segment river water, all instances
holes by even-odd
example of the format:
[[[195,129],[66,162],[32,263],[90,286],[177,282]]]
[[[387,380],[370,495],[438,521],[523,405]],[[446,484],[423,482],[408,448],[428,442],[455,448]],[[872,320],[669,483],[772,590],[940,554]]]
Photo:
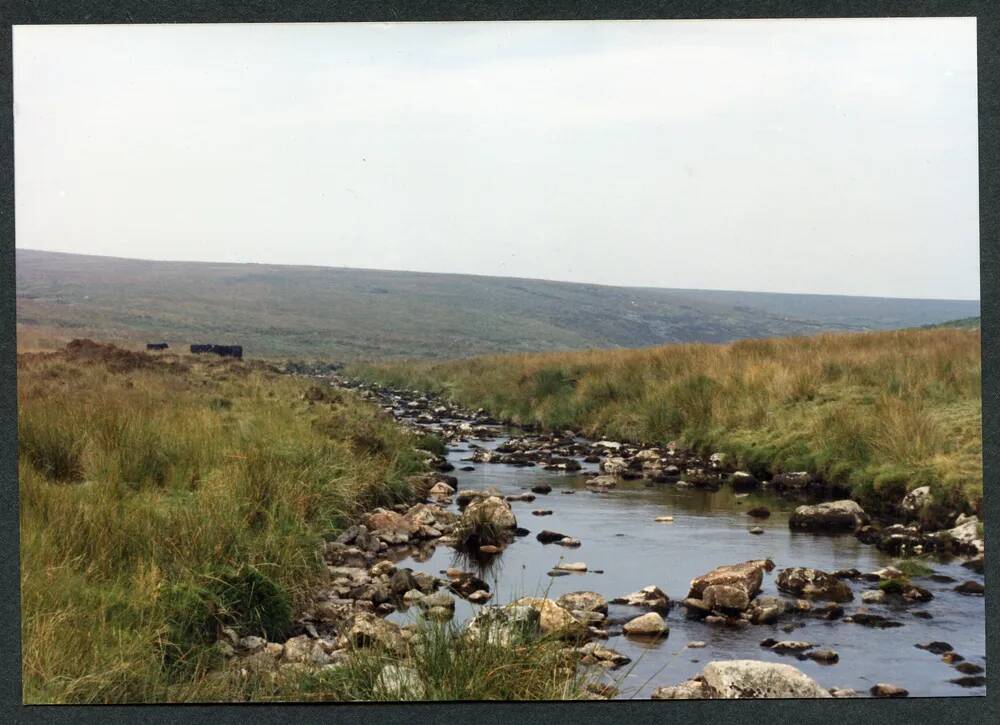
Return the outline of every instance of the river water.
[[[665,619],[671,630],[666,639],[651,643],[613,635],[604,644],[632,658],[632,663],[606,676],[621,689],[620,697],[646,698],[658,686],[678,683],[698,673],[709,660],[752,659],[781,662],[795,666],[827,688],[852,688],[864,696],[874,683],[887,682],[905,687],[912,696],[954,696],[985,695],[985,687],[965,687],[948,682],[963,675],[937,656],[914,645],[945,640],[967,661],[985,668],[985,599],[963,595],[952,590],[958,582],[984,579],[961,565],[961,560],[924,559],[938,577],[952,577],[953,583],[920,576],[912,581],[935,594],[930,602],[904,605],[861,604],[860,593],[876,585],[863,581],[849,581],[856,599],[844,605],[847,615],[861,608],[903,622],[904,626],[886,629],[788,614],[776,624],[731,628],[688,619],[681,603],[692,579],[720,565],[769,557],[777,567],[764,577],[763,595],[779,595],[774,579],[781,568],[803,565],[829,571],[852,568],[868,573],[898,561],[848,534],[836,535],[792,532],[787,521],[796,504],[770,493],[735,494],[728,486],[715,492],[630,480],[604,494],[588,490],[584,482],[597,473],[597,464],[586,464],[577,474],[463,460],[473,453],[462,443],[447,454],[460,490],[495,488],[503,495],[522,494],[538,483],[549,483],[553,491],[530,502],[511,502],[518,524],[532,533],[517,539],[483,569],[445,545],[436,547],[429,558],[403,560],[397,564],[437,575],[452,566],[474,571],[491,585],[493,604],[504,604],[522,596],[558,597],[570,591],[593,590],[609,600],[654,584],[675,602]],[[803,640],[837,651],[840,662],[829,665],[777,654],[759,645],[764,638]],[[534,538],[544,528],[581,540],[579,549],[543,544]],[[589,572],[550,578],[549,572],[559,561],[586,563]],[[609,621],[622,622],[646,611],[629,606],[609,604]],[[454,620],[460,623],[475,615],[478,606],[458,598]],[[772,511],[768,519],[751,519],[744,511],[762,503]],[[415,620],[415,609],[392,614],[389,618],[401,624]],[[474,441],[483,448],[494,448],[507,439],[501,436],[493,441]],[[536,509],[552,510],[552,516],[532,516]],[[657,516],[674,516],[673,523],[654,522]],[[705,642],[705,648],[686,648],[691,641]],[[765,533],[751,536],[749,527],[760,526]],[[791,623],[797,626],[791,633],[781,629]],[[929,620],[914,615],[926,611]]]

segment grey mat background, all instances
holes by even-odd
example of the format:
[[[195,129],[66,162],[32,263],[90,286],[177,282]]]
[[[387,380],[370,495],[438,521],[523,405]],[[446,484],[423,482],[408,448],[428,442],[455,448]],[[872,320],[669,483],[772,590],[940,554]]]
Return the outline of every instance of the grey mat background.
[[[233,0],[184,2],[177,0],[88,2],[3,0],[0,4],[0,310],[0,623],[0,722],[212,723],[345,722],[361,724],[390,722],[497,724],[571,722],[577,725],[608,722],[645,723],[793,722],[797,724],[876,721],[882,723],[1000,723],[997,677],[988,673],[987,697],[913,698],[904,700],[620,702],[252,705],[119,706],[21,706],[17,496],[13,111],[11,57],[11,27],[16,24],[95,23],[373,21],[809,17],[978,16],[981,253],[985,495],[987,566],[987,657],[999,663],[1000,595],[998,588],[1000,494],[996,493],[1000,434],[1000,329],[1000,156],[998,48],[1000,44],[1000,1],[868,0],[788,1],[776,0],[677,0],[673,2],[433,1],[406,2]]]

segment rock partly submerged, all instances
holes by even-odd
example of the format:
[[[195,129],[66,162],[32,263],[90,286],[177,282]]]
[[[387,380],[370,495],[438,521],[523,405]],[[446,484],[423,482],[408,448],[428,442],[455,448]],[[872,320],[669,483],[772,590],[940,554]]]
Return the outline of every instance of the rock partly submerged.
[[[789,528],[798,530],[819,531],[848,531],[852,532],[869,522],[869,517],[857,502],[850,500],[841,500],[811,505],[805,505],[797,507],[789,519]]]
[[[786,664],[749,660],[731,660],[709,662],[699,675],[678,685],[659,688],[652,693],[652,699],[716,699],[779,698],[830,698],[831,694],[812,679],[796,668]]]

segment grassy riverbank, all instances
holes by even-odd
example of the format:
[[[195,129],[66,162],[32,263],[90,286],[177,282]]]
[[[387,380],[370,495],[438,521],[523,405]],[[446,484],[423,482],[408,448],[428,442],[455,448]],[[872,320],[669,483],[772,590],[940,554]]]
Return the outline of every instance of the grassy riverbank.
[[[979,330],[933,329],[742,341],[724,345],[673,345],[646,349],[495,356],[445,362],[413,362],[353,366],[350,372],[388,385],[439,392],[469,407],[480,407],[520,423],[536,423],[549,428],[575,428],[586,433],[638,442],[662,443],[679,438],[704,451],[722,451],[756,473],[807,469],[848,488],[874,512],[899,500],[908,489],[928,483],[943,506],[980,510],[982,497],[981,361]]]
[[[411,495],[405,479],[423,466],[412,439],[378,409],[349,394],[328,393],[332,400],[312,405],[302,396],[309,384],[242,363],[148,356],[102,346],[82,345],[56,353],[18,356],[22,627],[24,700],[33,703],[86,702],[90,703],[251,699],[348,699],[372,691],[377,653],[358,658],[356,665],[335,677],[287,676],[280,680],[218,677],[220,659],[213,645],[221,625],[278,640],[326,575],[320,551],[323,536],[347,526],[364,510],[401,501]],[[450,652],[488,671],[494,665],[513,669],[504,653],[463,648]],[[537,666],[552,654],[541,644],[523,658],[525,667]],[[511,687],[497,683],[498,689],[466,694],[505,697]],[[429,692],[461,693],[436,681],[427,685]],[[554,674],[544,694],[551,694],[561,681]]]

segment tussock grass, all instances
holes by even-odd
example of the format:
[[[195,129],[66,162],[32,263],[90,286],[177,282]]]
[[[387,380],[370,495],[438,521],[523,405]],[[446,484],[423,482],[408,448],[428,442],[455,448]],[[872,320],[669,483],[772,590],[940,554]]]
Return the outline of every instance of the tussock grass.
[[[834,334],[795,338],[746,340],[724,345],[686,344],[643,349],[492,356],[446,362],[411,362],[353,366],[349,372],[393,386],[430,390],[519,423],[534,423],[550,428],[570,428],[642,443],[662,443],[679,438],[704,451],[724,451],[742,466],[759,473],[807,469],[852,490],[865,506],[889,511],[906,491],[918,485],[930,484],[939,507],[981,511],[982,485],[981,362],[978,329],[940,329]]]
[[[587,684],[595,679],[594,675],[578,669],[564,642],[549,638],[532,638],[515,631],[506,641],[491,636],[488,625],[473,637],[452,622],[443,623],[420,619],[405,656],[376,647],[352,649],[348,662],[311,672],[269,670],[243,673],[233,670],[221,671],[199,683],[196,698],[201,701],[231,700],[254,701],[380,701],[569,700],[582,698]],[[386,667],[399,667],[409,674],[393,677],[383,674]]]
[[[211,646],[221,625],[235,626],[243,633],[279,637],[325,575],[320,550],[323,535],[337,531],[370,506],[397,504],[409,495],[406,477],[422,469],[410,437],[373,406],[347,395],[321,404],[303,400],[304,384],[243,365],[228,363],[163,364],[113,369],[99,359],[85,362],[60,354],[18,358],[22,625],[25,702],[124,702],[192,699],[217,661]]]

